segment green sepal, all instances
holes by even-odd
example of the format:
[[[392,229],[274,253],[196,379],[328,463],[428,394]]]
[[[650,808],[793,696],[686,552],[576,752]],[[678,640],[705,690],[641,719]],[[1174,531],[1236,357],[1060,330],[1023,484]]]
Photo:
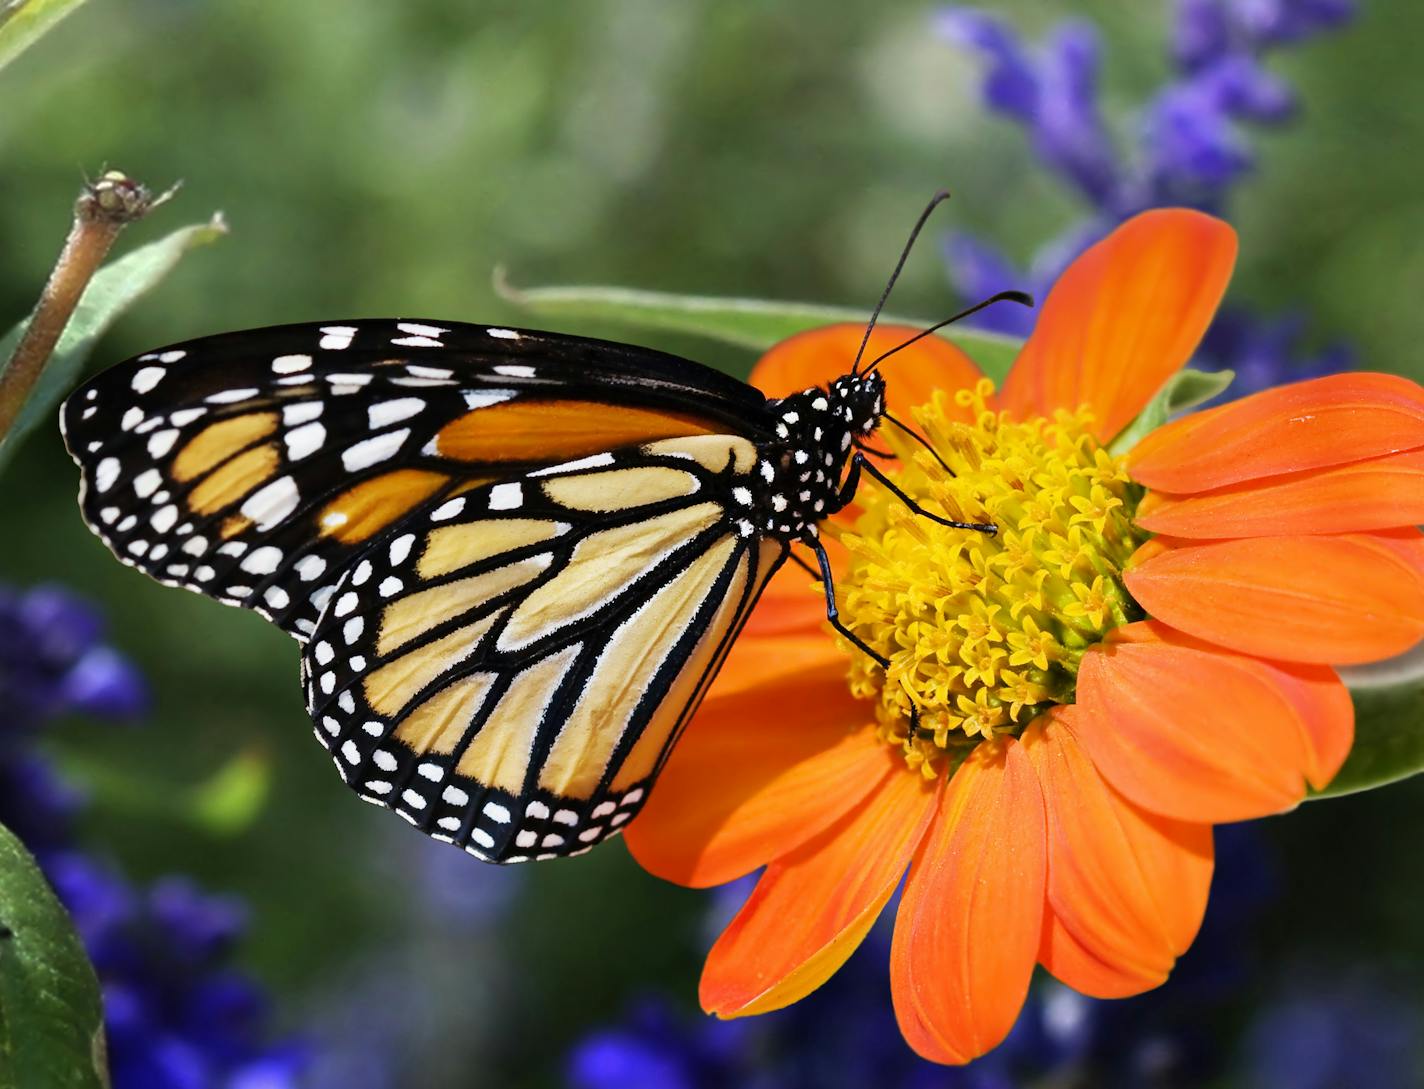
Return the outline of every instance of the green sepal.
[[[1187,368],[1179,371],[1170,378],[1130,424],[1109,444],[1109,453],[1119,456],[1131,450],[1141,439],[1177,414],[1207,402],[1226,390],[1234,379],[1236,372],[1229,370],[1206,372]]]
[[[1342,670],[1354,701],[1356,718],[1354,746],[1339,773],[1326,789],[1310,794],[1311,799],[1335,797],[1384,786],[1424,771],[1424,647],[1391,662]]]

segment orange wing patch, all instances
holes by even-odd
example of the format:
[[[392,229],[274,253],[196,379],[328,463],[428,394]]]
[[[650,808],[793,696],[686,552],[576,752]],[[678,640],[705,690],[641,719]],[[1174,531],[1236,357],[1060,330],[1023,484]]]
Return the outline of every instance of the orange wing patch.
[[[278,426],[278,414],[271,412],[244,414],[209,425],[192,438],[174,457],[171,467],[171,476],[180,483],[186,483],[213,469],[236,453],[275,432]]]
[[[445,474],[422,470],[401,469],[386,473],[358,484],[335,498],[323,509],[318,519],[321,533],[346,544],[358,543],[369,538],[395,522],[410,510],[433,495],[450,481]]]
[[[440,456],[460,461],[494,463],[547,462],[573,459],[629,445],[683,436],[704,435],[725,431],[725,427],[687,414],[583,401],[521,399],[473,410],[439,429],[434,446]]]
[[[268,443],[258,446],[225,461],[201,481],[189,494],[187,502],[192,510],[201,515],[213,514],[235,503],[273,475],[279,464],[279,453],[276,445]]]

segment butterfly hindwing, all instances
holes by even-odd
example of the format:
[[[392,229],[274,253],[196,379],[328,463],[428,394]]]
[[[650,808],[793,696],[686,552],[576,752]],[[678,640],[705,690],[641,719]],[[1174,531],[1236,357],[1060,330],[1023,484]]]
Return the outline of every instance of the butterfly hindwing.
[[[764,401],[754,390],[707,368],[645,349],[543,333],[451,323],[359,320],[218,335],[146,354],[101,374],[66,401],[61,418],[71,452],[84,471],[82,509],[89,524],[121,560],[164,582],[258,611],[300,639],[308,638],[337,583],[367,551],[376,554],[400,535],[403,522],[463,491],[548,464],[646,441],[743,430]]]
[[[785,544],[755,534],[736,501],[756,463],[755,446],[737,435],[703,435],[608,451],[467,490],[408,521],[384,548],[371,550],[342,578],[303,655],[311,714],[344,779],[364,798],[392,807],[424,830],[492,861],[574,854],[616,831],[634,814],[770,574],[785,557]]]

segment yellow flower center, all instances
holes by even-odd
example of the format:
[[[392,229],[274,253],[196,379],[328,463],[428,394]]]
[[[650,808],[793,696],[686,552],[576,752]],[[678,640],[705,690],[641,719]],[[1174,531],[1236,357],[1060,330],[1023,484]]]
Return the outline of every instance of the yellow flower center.
[[[1079,660],[1113,628],[1142,616],[1120,581],[1123,565],[1146,537],[1131,521],[1139,498],[1122,465],[1091,436],[1089,410],[1016,422],[985,407],[994,387],[987,381],[952,395],[961,419],[969,408],[974,424],[960,423],[945,413],[952,399],[942,391],[914,413],[933,454],[892,427],[878,433],[900,458],[898,485],[926,511],[957,521],[993,522],[997,535],[952,529],[915,514],[887,490],[868,480],[856,496],[864,514],[840,538],[850,551],[849,569],[838,580],[842,620],[890,663],[883,669],[862,652],[852,650],[851,686],[856,695],[876,699],[880,737],[902,750],[909,765],[931,778],[986,738],[1017,733],[1050,705],[1072,702]]]

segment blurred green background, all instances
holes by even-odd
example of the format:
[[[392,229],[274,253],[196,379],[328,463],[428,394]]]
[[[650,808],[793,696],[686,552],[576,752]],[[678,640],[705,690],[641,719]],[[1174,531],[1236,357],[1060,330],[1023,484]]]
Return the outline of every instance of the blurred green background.
[[[159,187],[183,178],[180,198],[123,238],[121,250],[222,209],[232,236],[195,254],[100,345],[94,368],[158,345],[215,331],[293,321],[379,315],[531,324],[492,293],[490,272],[503,262],[515,284],[588,282],[867,306],[879,292],[909,223],[935,187],[955,191],[947,217],[1025,258],[1080,211],[1033,163],[1019,132],[980,109],[976,63],[930,35],[930,4],[612,0],[388,4],[94,0],[0,77],[0,313],[15,321],[30,307],[62,239],[80,178],[108,163]],[[182,871],[249,899],[254,918],[243,962],[277,991],[283,1023],[297,1028],[369,958],[404,948],[410,988],[436,994],[428,1032],[436,1060],[415,1085],[551,1085],[563,1046],[642,988],[665,985],[693,1005],[705,898],[648,878],[616,843],[581,859],[507,873],[461,858],[439,880],[472,897],[516,898],[514,908],[466,917],[430,911],[417,834],[346,792],[311,737],[297,687],[295,647],[256,617],[162,588],[114,562],[79,522],[75,471],[52,427],[30,438],[2,481],[0,576],[20,584],[58,578],[104,603],[119,644],[153,679],[157,708],[144,729],[65,728],[53,739],[63,765],[95,792],[89,835],[139,876]],[[1424,129],[1417,44],[1424,36],[1424,8],[1407,0],[1379,0],[1347,31],[1270,62],[1295,82],[1308,111],[1300,127],[1260,136],[1261,168],[1233,209],[1244,251],[1233,292],[1267,308],[1298,306],[1312,314],[1311,335],[1354,342],[1362,366],[1423,377]],[[1312,807],[1267,827],[1286,852],[1289,913],[1272,920],[1267,941],[1360,957],[1424,958],[1418,859],[1399,849],[1424,827],[1424,789],[1417,783]],[[1108,104],[1135,101],[1165,73],[1166,7],[1101,0],[1071,5],[1106,33]],[[269,799],[252,826],[219,837],[183,818],[183,795],[241,751],[258,755],[272,773]],[[953,305],[935,247],[925,246],[901,281],[895,309],[930,316]],[[752,358],[727,347],[646,335],[636,338],[744,373]],[[1070,5],[1006,1],[993,7],[1030,33],[1068,14]],[[585,325],[569,331],[629,336]]]

